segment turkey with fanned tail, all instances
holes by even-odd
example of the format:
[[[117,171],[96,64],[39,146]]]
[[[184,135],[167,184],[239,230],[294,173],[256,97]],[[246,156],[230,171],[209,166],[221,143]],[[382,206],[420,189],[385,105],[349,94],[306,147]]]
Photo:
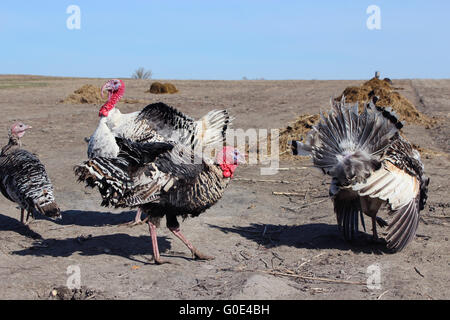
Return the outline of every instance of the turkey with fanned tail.
[[[358,113],[358,105],[346,105],[344,97],[340,102],[332,101],[332,111],[328,115],[321,114],[321,121],[308,133],[305,143],[293,140],[292,147],[295,155],[300,149],[311,153],[314,165],[332,177],[330,189],[338,224],[347,240],[353,240],[358,232],[359,216],[365,229],[362,212],[372,218],[373,239],[378,241],[377,224],[381,227],[388,226],[386,240],[388,249],[393,252],[402,250],[415,236],[419,221],[419,212],[424,208],[427,198],[429,179],[424,174],[424,167],[421,161],[419,152],[399,133],[403,125],[391,109],[375,106],[373,102],[368,103],[362,113]],[[392,220],[388,223],[376,215],[383,204],[387,204]]]
[[[37,212],[52,218],[60,218],[60,211],[59,207],[55,201],[52,184],[47,174],[45,167],[38,158],[37,156],[22,148],[21,139],[27,130],[32,127],[21,123],[15,123],[11,128],[9,132],[9,141],[7,145],[2,148],[0,156],[0,191],[6,198],[18,204],[21,211],[21,222],[27,225],[30,214],[33,218]],[[24,211],[27,211],[27,216],[24,220]]]

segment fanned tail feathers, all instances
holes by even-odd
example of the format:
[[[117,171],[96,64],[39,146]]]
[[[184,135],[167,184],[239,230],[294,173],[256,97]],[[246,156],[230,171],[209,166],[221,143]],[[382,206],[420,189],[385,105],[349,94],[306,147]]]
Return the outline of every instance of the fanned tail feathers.
[[[196,121],[197,127],[196,137],[201,140],[201,146],[211,146],[225,141],[226,133],[227,130],[233,120],[233,119],[229,114],[227,110],[212,110],[203,117],[200,120]]]
[[[380,165],[378,160],[393,138],[398,132],[398,122],[394,114],[384,109],[375,107],[372,103],[366,105],[364,113],[358,114],[358,104],[350,106],[343,100],[339,102],[333,101],[331,113],[326,116],[321,113],[321,120],[308,135],[306,143],[297,143],[303,149],[311,152],[315,166],[321,168],[324,172],[338,179],[342,185],[361,181],[368,177],[372,171],[378,169]],[[390,114],[388,118],[383,113]]]

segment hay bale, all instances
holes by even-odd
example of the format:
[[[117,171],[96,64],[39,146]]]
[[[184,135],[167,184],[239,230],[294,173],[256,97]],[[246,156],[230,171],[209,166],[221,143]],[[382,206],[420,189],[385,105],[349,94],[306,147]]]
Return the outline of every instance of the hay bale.
[[[76,90],[61,102],[67,104],[98,104],[103,103],[107,100],[101,97],[101,88],[91,85],[87,84]]]
[[[153,82],[150,87],[150,88],[149,92],[155,94],[166,94],[166,93],[170,94],[177,93],[178,91],[176,87],[172,84],[171,83],[167,83]]]
[[[174,84],[169,83],[165,83],[164,85],[166,89],[169,94],[175,93],[179,92],[178,91]]]

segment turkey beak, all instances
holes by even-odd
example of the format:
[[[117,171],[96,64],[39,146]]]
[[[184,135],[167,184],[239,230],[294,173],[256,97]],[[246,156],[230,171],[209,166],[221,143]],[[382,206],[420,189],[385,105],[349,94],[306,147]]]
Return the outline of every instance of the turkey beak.
[[[26,125],[25,126],[24,130],[32,129],[32,126]]]
[[[110,98],[112,89],[111,81],[109,81],[105,83],[101,88],[101,96],[103,99],[104,95],[104,91],[107,90],[108,92],[108,99]]]

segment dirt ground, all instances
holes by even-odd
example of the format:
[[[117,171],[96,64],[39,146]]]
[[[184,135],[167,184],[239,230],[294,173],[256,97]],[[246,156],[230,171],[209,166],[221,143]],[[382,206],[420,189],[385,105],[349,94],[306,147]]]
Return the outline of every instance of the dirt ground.
[[[134,218],[134,211],[122,211],[99,207],[100,195],[76,182],[72,167],[86,158],[87,146],[83,139],[92,134],[98,123],[98,105],[78,105],[64,104],[60,101],[85,84],[102,85],[106,80],[15,76],[0,76],[0,143],[7,144],[7,127],[16,119],[33,126],[23,139],[25,148],[38,154],[45,165],[55,187],[56,198],[62,209],[63,220],[55,222],[39,217],[30,224],[29,230],[18,222],[20,213],[15,204],[0,197],[0,299],[49,299],[54,288],[59,295],[68,278],[67,267],[75,265],[80,267],[82,289],[72,296],[76,299],[380,299],[450,299],[449,195],[450,181],[450,80],[393,80],[395,85],[422,113],[440,118],[439,124],[430,130],[418,125],[406,125],[405,134],[415,144],[437,152],[423,159],[427,174],[431,177],[428,202],[422,214],[417,236],[404,251],[396,254],[386,253],[381,246],[370,243],[364,235],[354,244],[346,243],[337,228],[331,201],[327,198],[329,179],[310,167],[310,160],[281,162],[280,167],[287,168],[272,176],[260,176],[260,166],[240,166],[222,200],[199,217],[185,221],[180,225],[186,236],[203,252],[216,256],[215,260],[202,262],[192,260],[188,249],[163,226],[158,229],[158,239],[163,258],[173,263],[157,266],[151,260],[152,248],[147,226],[143,225],[132,228],[118,225]],[[154,95],[146,92],[152,81],[125,79],[127,87],[125,98],[148,102],[118,105],[122,113],[140,110],[148,103],[163,101],[194,117],[200,117],[211,109],[226,108],[235,116],[234,128],[283,128],[299,115],[328,109],[330,97],[340,95],[347,86],[360,84],[364,81],[170,81],[179,89],[179,93],[170,95]],[[378,263],[381,285],[376,289],[367,288],[367,267]],[[273,192],[295,192],[301,195],[274,195]],[[67,292],[53,298],[72,298]],[[370,234],[370,223],[366,218],[366,226]]]

